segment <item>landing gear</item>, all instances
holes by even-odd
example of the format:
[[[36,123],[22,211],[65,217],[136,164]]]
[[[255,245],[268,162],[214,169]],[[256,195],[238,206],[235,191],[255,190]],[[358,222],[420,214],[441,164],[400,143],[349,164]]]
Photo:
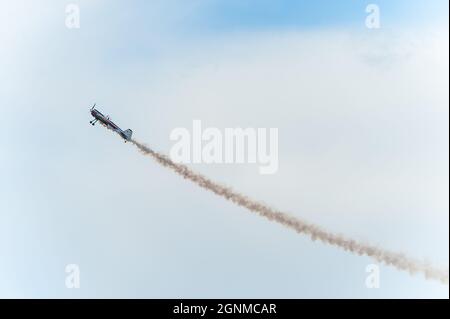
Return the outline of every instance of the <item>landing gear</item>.
[[[89,122],[89,123],[94,126],[97,121],[99,120],[96,119]]]

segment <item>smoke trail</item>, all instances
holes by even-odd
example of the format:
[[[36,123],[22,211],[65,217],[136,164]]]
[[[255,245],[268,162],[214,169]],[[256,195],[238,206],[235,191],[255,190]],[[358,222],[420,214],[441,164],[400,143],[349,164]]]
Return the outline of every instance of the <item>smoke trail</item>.
[[[206,177],[191,170],[187,166],[173,162],[171,159],[134,140],[130,141],[143,153],[152,157],[160,164],[171,169],[184,178],[190,180],[200,186],[238,205],[246,208],[270,220],[275,221],[300,233],[306,234],[314,240],[318,239],[322,242],[342,248],[355,254],[369,256],[380,262],[393,266],[401,270],[407,271],[411,274],[419,272],[424,274],[427,279],[433,279],[438,280],[445,284],[448,284],[448,270],[440,269],[434,267],[425,262],[413,259],[403,254],[382,249],[373,245],[361,243],[339,234],[331,233],[318,226],[299,219],[265,205],[249,198],[211,180]]]

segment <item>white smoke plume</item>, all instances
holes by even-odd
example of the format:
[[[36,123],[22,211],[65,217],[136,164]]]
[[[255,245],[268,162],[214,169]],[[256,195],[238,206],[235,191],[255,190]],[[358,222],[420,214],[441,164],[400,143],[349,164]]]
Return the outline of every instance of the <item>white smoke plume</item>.
[[[411,274],[420,273],[424,274],[425,278],[437,280],[444,284],[448,284],[449,275],[447,269],[443,269],[437,268],[423,261],[414,259],[401,253],[386,250],[370,244],[362,243],[339,234],[329,232],[320,227],[277,210],[263,204],[235,191],[230,188],[217,183],[202,175],[193,171],[183,164],[176,163],[166,156],[155,151],[143,144],[135,140],[130,141],[143,153],[150,156],[160,164],[171,169],[184,178],[193,182],[199,186],[212,192],[234,203],[262,216],[308,236],[313,240],[317,239],[323,242],[343,249],[358,255],[367,255],[379,262],[394,266],[398,269],[409,272]]]

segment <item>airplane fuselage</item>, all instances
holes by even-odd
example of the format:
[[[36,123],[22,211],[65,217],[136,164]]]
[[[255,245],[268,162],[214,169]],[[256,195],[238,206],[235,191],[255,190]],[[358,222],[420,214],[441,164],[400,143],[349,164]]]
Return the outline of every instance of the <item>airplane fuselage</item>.
[[[92,110],[91,111],[91,115],[96,119],[109,128],[113,129],[114,130],[121,130],[119,127],[106,116],[102,114],[102,113],[95,109],[94,109]]]
[[[109,117],[102,114],[101,112],[94,108],[92,108],[90,112],[91,114],[94,118],[94,120],[90,122],[93,125],[98,121],[105,126],[110,129],[114,131],[127,141],[131,140],[131,136],[132,132],[130,129],[128,129],[124,131],[113,122],[109,119]]]

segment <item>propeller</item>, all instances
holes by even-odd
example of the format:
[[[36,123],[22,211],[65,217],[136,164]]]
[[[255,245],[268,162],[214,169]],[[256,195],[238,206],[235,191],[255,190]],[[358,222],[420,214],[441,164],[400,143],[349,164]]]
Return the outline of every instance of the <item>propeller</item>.
[[[95,102],[91,109],[92,110],[95,108],[96,104]]]

